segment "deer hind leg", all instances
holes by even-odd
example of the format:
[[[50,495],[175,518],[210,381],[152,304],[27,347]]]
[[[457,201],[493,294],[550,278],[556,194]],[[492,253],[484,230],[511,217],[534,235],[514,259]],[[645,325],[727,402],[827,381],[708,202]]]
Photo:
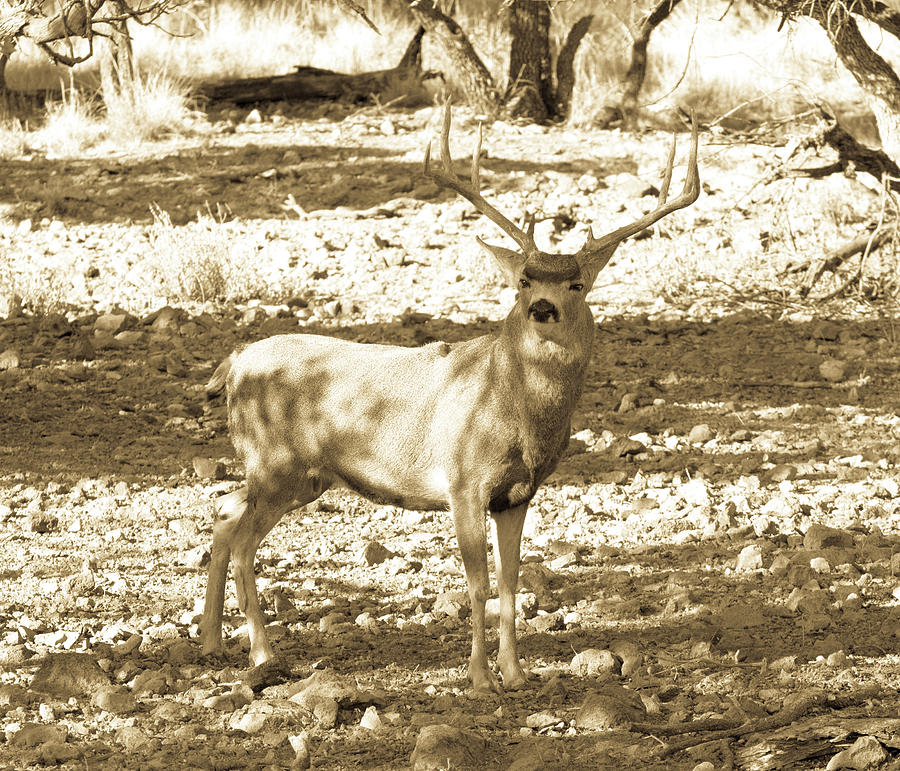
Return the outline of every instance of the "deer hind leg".
[[[255,496],[251,496],[247,508],[235,527],[231,537],[231,550],[234,562],[235,580],[238,604],[246,619],[250,638],[250,662],[255,666],[272,659],[275,654],[265,634],[265,618],[260,607],[255,577],[255,555],[260,544],[286,511],[305,505],[321,495],[329,485],[318,477],[311,477],[302,469],[282,479],[280,484],[273,484],[269,474],[266,486],[252,485],[257,491]]]
[[[487,559],[486,509],[463,497],[451,501],[456,533],[467,579],[471,608],[472,646],[468,674],[475,691],[483,693],[500,692],[499,684],[489,669],[486,651],[485,630],[485,605],[489,589]]]
[[[222,652],[222,621],[225,593],[225,586],[234,530],[247,510],[247,486],[237,490],[216,500],[216,521],[213,527],[213,539],[201,630],[202,653],[207,654],[218,654]]]
[[[518,656],[515,623],[516,612],[515,601],[519,577],[521,536],[527,509],[527,504],[493,515],[494,531],[494,549],[500,607],[500,640],[497,660],[505,689],[518,689],[526,683],[527,675],[521,664]]]

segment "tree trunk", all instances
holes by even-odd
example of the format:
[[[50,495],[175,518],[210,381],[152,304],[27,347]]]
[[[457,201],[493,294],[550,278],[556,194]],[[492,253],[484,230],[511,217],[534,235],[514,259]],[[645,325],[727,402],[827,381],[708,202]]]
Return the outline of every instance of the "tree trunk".
[[[508,12],[511,41],[508,80],[509,97],[507,103],[507,108],[513,117],[523,117],[542,123],[555,112],[555,100],[552,81],[549,38],[550,24],[550,9],[546,0],[513,0]]]
[[[455,21],[436,8],[431,0],[414,0],[410,5],[410,10],[423,28],[434,36],[441,46],[468,100],[469,105],[474,109],[491,114],[495,113],[499,106],[499,97],[490,73],[475,51],[468,38]]]
[[[132,100],[135,95],[135,85],[136,73],[132,45],[125,18],[127,8],[122,0],[109,0],[107,6],[111,16],[124,17],[119,20],[106,23],[110,26],[110,37],[105,42],[100,57],[101,86],[105,104],[108,106],[118,99]]]
[[[574,58],[580,44],[587,32],[593,20],[593,15],[586,15],[577,21],[570,30],[557,58],[556,75],[557,84],[554,111],[557,118],[564,119],[569,115],[575,80],[574,69]]]
[[[598,121],[601,125],[606,126],[619,121],[629,124],[634,123],[638,110],[638,98],[646,77],[648,57],[647,53],[651,35],[657,26],[667,18],[681,0],[659,0],[656,6],[641,22],[633,41],[630,65],[623,79],[622,95],[619,105],[607,105]]]
[[[885,153],[900,166],[900,79],[890,65],[867,44],[848,8],[877,24],[884,30],[896,36],[900,31],[900,15],[876,0],[861,0],[848,4],[841,0],[758,0],[764,5],[780,13],[786,18],[792,15],[804,15],[815,19],[823,28],[833,44],[837,56],[854,77],[867,95],[870,106],[875,116]]]

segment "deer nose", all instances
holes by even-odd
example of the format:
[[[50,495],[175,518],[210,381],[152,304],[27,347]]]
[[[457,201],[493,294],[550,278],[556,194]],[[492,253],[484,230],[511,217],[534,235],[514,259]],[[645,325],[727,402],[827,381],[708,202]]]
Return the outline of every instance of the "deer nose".
[[[550,302],[545,299],[539,299],[530,305],[528,312],[530,318],[540,323],[545,323],[551,320],[555,322],[559,320],[559,314],[557,308]]]

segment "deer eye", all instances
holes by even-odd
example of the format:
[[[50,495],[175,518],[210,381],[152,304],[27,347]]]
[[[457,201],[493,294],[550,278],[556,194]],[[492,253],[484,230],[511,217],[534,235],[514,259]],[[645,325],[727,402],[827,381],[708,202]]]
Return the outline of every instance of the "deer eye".
[[[579,292],[583,290],[584,286],[582,283],[574,283],[570,285],[569,290]]]
[[[531,285],[529,281],[525,278],[521,278],[519,281],[519,286],[524,289],[530,287]]]

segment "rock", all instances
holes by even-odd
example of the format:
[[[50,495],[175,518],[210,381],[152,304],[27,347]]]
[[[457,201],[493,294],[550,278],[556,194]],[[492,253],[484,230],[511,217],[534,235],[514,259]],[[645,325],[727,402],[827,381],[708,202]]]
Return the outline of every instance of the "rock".
[[[34,651],[29,648],[23,643],[6,645],[0,645],[0,667],[11,669],[20,666],[34,655]]]
[[[694,444],[701,444],[711,440],[716,436],[708,424],[698,424],[693,427],[689,433],[687,439],[688,442]]]
[[[828,358],[819,365],[819,372],[822,378],[830,382],[839,382],[845,379],[846,371],[846,362],[838,359]]]
[[[575,654],[570,666],[573,673],[580,676],[587,676],[606,673],[618,674],[621,670],[621,662],[610,650],[591,648]]]
[[[27,530],[31,532],[42,534],[53,532],[58,528],[58,519],[47,511],[30,511],[27,520]]]
[[[360,726],[363,728],[374,732],[380,730],[384,726],[375,706],[369,706],[365,711],[360,722]]]
[[[98,317],[94,323],[93,330],[95,335],[99,334],[114,335],[121,330],[127,319],[127,314],[123,313],[106,313]]]
[[[244,119],[244,123],[249,124],[260,124],[263,120],[260,110],[255,108],[248,112]]]
[[[552,713],[544,711],[527,715],[525,723],[526,727],[539,731],[550,727],[565,723],[565,719]]]
[[[411,758],[411,771],[437,771],[448,768],[459,769],[480,769],[484,767],[484,740],[472,733],[444,724],[436,724],[423,727],[419,733]]]
[[[763,568],[763,554],[758,544],[753,543],[744,547],[739,554],[736,561],[735,570],[738,572],[747,572]]]
[[[215,460],[201,456],[193,456],[192,463],[195,472],[200,479],[217,480],[224,479],[226,471],[225,464],[220,461]]]
[[[239,730],[249,735],[254,735],[258,734],[265,728],[267,720],[269,716],[264,712],[251,710],[243,713],[235,713],[229,721],[229,727],[235,730]]]
[[[804,549],[811,551],[818,551],[829,547],[848,548],[854,545],[853,536],[850,532],[820,524],[812,524],[804,534],[803,545]]]
[[[621,674],[626,677],[631,676],[640,669],[643,664],[643,655],[638,647],[635,643],[624,640],[617,640],[610,643],[610,651],[622,661],[621,670]]]
[[[444,614],[453,618],[459,618],[463,608],[468,608],[468,595],[466,592],[454,591],[447,591],[440,594],[436,597],[432,609],[432,613],[437,614]]]
[[[579,729],[606,730],[627,727],[630,723],[646,718],[646,712],[639,697],[633,692],[614,684],[610,684],[596,692],[589,694],[576,714],[575,724]]]
[[[823,557],[815,557],[810,559],[810,568],[817,573],[822,574],[831,572],[831,566],[828,560]]]
[[[33,677],[31,684],[32,689],[55,696],[63,700],[73,697],[92,695],[98,688],[109,685],[109,678],[98,665],[94,657],[89,653],[49,653]]]
[[[317,702],[324,699],[335,701],[341,708],[347,708],[355,706],[368,705],[377,701],[374,697],[361,691],[353,685],[351,680],[338,675],[331,670],[317,670],[309,677],[291,686],[289,699],[310,710],[314,709]]]
[[[125,726],[120,729],[116,735],[116,739],[125,749],[128,753],[143,754],[147,754],[154,750],[158,742],[136,726]]]
[[[48,742],[63,743],[67,740],[67,732],[64,726],[38,723],[24,723],[19,731],[13,734],[10,743],[15,746],[28,747],[34,747]]]
[[[134,711],[137,707],[137,701],[127,688],[123,686],[105,686],[97,690],[92,697],[91,702],[97,707],[108,712],[116,714],[125,714]]]
[[[636,409],[638,402],[638,394],[628,392],[623,395],[616,409],[617,412],[622,413],[627,413]]]
[[[20,365],[20,356],[17,350],[13,348],[6,348],[0,355],[0,371],[4,371],[18,368]]]
[[[291,771],[303,771],[310,767],[310,754],[307,734],[305,732],[295,735],[291,735],[287,738],[295,754],[294,760],[291,765]]]
[[[365,563],[370,566],[382,563],[396,555],[377,541],[369,541],[366,545],[362,553],[362,558]]]
[[[872,736],[860,736],[850,747],[832,756],[826,767],[826,771],[836,771],[840,769],[855,769],[859,771],[880,767],[887,758],[887,752],[878,740]]]
[[[46,765],[56,766],[64,764],[74,760],[83,755],[83,750],[73,744],[54,741],[47,741],[40,745],[38,752],[42,763]]]
[[[327,697],[322,697],[316,701],[312,711],[318,725],[324,729],[331,729],[336,725],[339,706],[335,700]]]

